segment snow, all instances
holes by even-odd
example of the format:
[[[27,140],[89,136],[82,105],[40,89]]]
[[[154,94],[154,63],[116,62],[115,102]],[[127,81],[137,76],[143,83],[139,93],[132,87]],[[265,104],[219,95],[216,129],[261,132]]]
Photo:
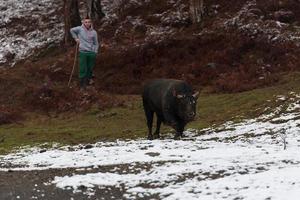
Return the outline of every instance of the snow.
[[[263,36],[267,38],[269,43],[282,43],[291,41],[298,45],[300,44],[300,38],[299,31],[292,31],[288,29],[289,25],[284,23],[272,20],[267,20],[262,16],[252,13],[251,9],[256,8],[257,6],[257,0],[252,0],[248,1],[234,17],[225,21],[223,25],[224,29],[232,28],[237,29],[244,34],[252,38],[258,38]]]
[[[152,0],[130,0],[126,1],[122,0],[102,0],[101,3],[103,11],[107,16],[102,20],[102,24],[100,30],[102,31],[106,30],[110,26],[114,26],[118,23],[117,27],[115,31],[114,38],[118,38],[120,36],[128,34],[129,32],[133,32],[137,26],[142,26],[145,31],[145,37],[144,42],[155,41],[153,42],[158,43],[169,37],[171,37],[176,34],[180,26],[189,24],[189,19],[188,4],[187,4],[181,0],[174,1],[172,0],[167,1],[167,4],[171,7],[163,11],[159,10],[155,13],[149,13],[146,18],[138,15],[128,16],[124,19],[122,19],[122,12],[126,12],[126,10],[137,10],[141,8],[144,9],[152,5],[158,3]],[[151,18],[158,21],[158,23],[154,25],[146,21]],[[117,44],[119,48],[123,48],[119,46],[122,44]],[[139,45],[139,43],[131,45]]]
[[[63,37],[63,21],[61,17],[56,14],[58,9],[62,8],[62,1],[58,0],[21,0],[23,1],[15,0],[6,0],[4,1],[0,1],[0,8],[1,12],[0,19],[0,44],[1,42],[0,51],[0,65],[9,62],[12,64],[32,54],[34,50],[48,45],[52,43],[59,43]],[[6,55],[12,55],[12,58],[8,59]]]
[[[63,6],[63,1],[59,0],[4,0],[0,2],[0,9],[1,13],[0,18],[0,66],[13,65],[20,60],[24,59],[32,55],[37,51],[50,45],[59,43],[62,41],[64,32],[63,21],[60,10]],[[173,6],[173,9],[161,13],[162,27],[148,25],[138,16],[129,16],[123,23],[130,22],[135,28],[138,24],[147,27],[146,41],[159,39],[160,42],[163,38],[174,34],[174,28],[168,26],[173,23],[186,23],[189,16],[184,3],[179,0],[175,2],[171,0],[167,2]],[[102,20],[102,24],[100,30],[104,31],[108,27],[117,23],[122,11],[131,8],[138,8],[155,3],[151,0],[132,0],[128,1],[118,0],[104,0],[101,2],[103,11],[107,16]],[[117,27],[115,34],[116,36],[120,33],[127,33],[128,31],[121,22]],[[81,10],[84,15],[84,6],[82,6]]]
[[[180,140],[167,139],[150,141],[142,139],[137,140],[95,143],[91,149],[85,149],[80,146],[55,148],[42,153],[39,148],[25,149],[21,151],[0,157],[0,171],[15,170],[43,170],[51,168],[75,168],[82,173],[69,176],[56,177],[53,181],[44,184],[53,184],[62,189],[72,189],[76,192],[82,192],[89,196],[94,196],[96,187],[112,187],[121,188],[125,186],[123,198],[128,199],[137,199],[157,194],[164,199],[254,199],[298,199],[300,192],[300,153],[300,130],[299,105],[294,102],[287,106],[282,105],[274,109],[273,113],[253,119],[249,119],[238,123],[228,122],[218,127],[200,131],[190,129],[185,132],[187,138]],[[113,170],[92,173],[87,170],[84,174],[84,169],[100,168],[104,166],[112,166]],[[287,99],[296,99],[299,95],[292,93],[293,97],[278,96],[279,101]],[[86,192],[81,191],[82,186],[87,188]],[[284,137],[287,147],[284,151]],[[129,166],[127,170],[121,167],[125,165]],[[149,166],[143,168],[138,166]]]

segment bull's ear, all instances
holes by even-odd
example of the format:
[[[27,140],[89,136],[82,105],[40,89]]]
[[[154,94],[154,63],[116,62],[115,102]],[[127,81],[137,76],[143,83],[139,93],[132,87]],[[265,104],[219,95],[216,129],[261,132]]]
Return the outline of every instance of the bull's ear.
[[[199,91],[195,92],[192,96],[196,99],[198,99],[199,95],[199,92],[197,92]]]

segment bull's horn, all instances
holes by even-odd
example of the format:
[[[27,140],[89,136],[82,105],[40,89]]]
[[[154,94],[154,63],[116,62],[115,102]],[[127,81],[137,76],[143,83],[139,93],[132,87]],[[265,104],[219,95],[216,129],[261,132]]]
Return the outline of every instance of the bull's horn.
[[[199,91],[195,92],[192,96],[197,99],[199,96],[199,92],[197,92]]]
[[[184,98],[184,95],[177,95],[176,97],[180,99],[180,98]]]
[[[172,94],[174,97],[177,96],[177,93],[175,89],[173,87]]]

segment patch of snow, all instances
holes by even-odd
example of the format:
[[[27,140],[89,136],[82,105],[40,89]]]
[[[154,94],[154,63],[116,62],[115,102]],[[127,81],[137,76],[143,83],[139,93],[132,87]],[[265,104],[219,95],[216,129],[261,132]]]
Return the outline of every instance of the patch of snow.
[[[270,42],[275,43],[281,43],[289,41],[294,42],[298,47],[300,44],[300,35],[299,31],[291,31],[287,29],[288,25],[284,23],[272,20],[266,20],[261,16],[258,15],[251,12],[251,9],[257,6],[256,0],[247,1],[247,2],[237,14],[237,15],[230,19],[225,21],[223,25],[224,29],[231,28],[237,29],[244,34],[252,38],[255,38],[263,36]]]
[[[123,20],[123,12],[127,10],[136,10],[142,8],[144,9],[150,6],[156,2],[152,0],[130,0],[126,1],[122,0],[102,0],[101,3],[103,7],[103,10],[106,15],[106,17],[102,19],[102,24],[100,30],[104,31],[107,27],[112,25],[117,27],[115,31],[114,36],[116,38],[121,35],[125,35],[132,31],[134,31],[136,26],[142,27],[142,32],[146,31],[145,36],[144,42],[154,41],[158,43],[168,37],[172,37],[176,32],[178,28],[189,23],[189,15],[188,4],[187,4],[181,0],[171,0],[167,1],[170,7],[162,12],[163,11],[157,11],[157,13],[149,13],[146,18],[142,18],[142,16],[127,16]],[[147,20],[152,17],[156,22],[154,25],[153,23],[147,24]],[[122,48],[119,43],[117,48]],[[129,23],[133,26],[128,26]],[[131,44],[134,45],[140,45],[138,44]]]
[[[149,26],[146,35],[146,41],[156,41],[154,42],[159,43],[168,37],[169,37],[175,34],[174,29],[168,26],[164,27],[154,26]]]

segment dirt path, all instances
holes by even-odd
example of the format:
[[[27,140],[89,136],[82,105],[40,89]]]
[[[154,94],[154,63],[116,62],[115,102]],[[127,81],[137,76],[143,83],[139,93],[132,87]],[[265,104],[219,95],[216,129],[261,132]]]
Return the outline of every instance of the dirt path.
[[[91,190],[83,185],[78,188],[78,192],[74,191],[73,188],[65,189],[59,189],[53,182],[56,177],[60,177],[100,173],[116,173],[121,175],[128,174],[137,174],[144,170],[148,171],[154,166],[162,166],[167,162],[157,162],[155,163],[135,163],[127,164],[81,168],[50,169],[42,170],[18,171],[12,170],[4,171],[0,171],[0,181],[0,199],[3,200],[32,199],[47,200],[63,200],[67,199],[80,200],[91,199],[95,200],[97,199],[101,200],[108,199],[131,199],[124,197],[127,188],[125,184],[121,184],[117,186],[96,186]],[[142,197],[144,199],[159,199],[159,195],[150,195]],[[148,184],[143,184],[143,187],[152,187]],[[4,168],[9,168],[5,166],[1,166]]]
[[[0,199],[6,200],[25,199],[57,199],[72,199],[72,197],[78,199],[86,199],[86,196],[79,194],[73,194],[73,191],[64,190],[57,188],[53,184],[45,185],[45,183],[50,182],[54,179],[55,176],[60,175],[71,174],[71,170],[48,170],[44,171],[18,171],[4,172],[0,172],[0,179],[3,180],[0,184]]]
[[[124,184],[117,187],[111,186],[107,186],[95,187],[93,190],[93,195],[90,195],[90,191],[84,185],[79,188],[80,192],[74,192],[72,188],[64,190],[59,188],[54,184],[50,184],[52,183],[56,176],[68,176],[84,174],[89,173],[95,173],[100,172],[104,173],[109,172],[118,168],[119,172],[125,173],[129,172],[129,165],[119,165],[117,166],[102,166],[96,169],[87,168],[73,169],[53,169],[47,170],[25,171],[8,171],[6,172],[0,171],[0,180],[2,180],[0,183],[0,200],[15,200],[22,199],[27,200],[31,199],[48,200],[64,200],[71,199],[76,200],[95,199],[128,199],[123,197],[126,190]],[[148,167],[147,165],[138,165],[135,170],[144,169]],[[158,199],[158,196],[153,195],[143,199],[149,199],[153,198]]]

